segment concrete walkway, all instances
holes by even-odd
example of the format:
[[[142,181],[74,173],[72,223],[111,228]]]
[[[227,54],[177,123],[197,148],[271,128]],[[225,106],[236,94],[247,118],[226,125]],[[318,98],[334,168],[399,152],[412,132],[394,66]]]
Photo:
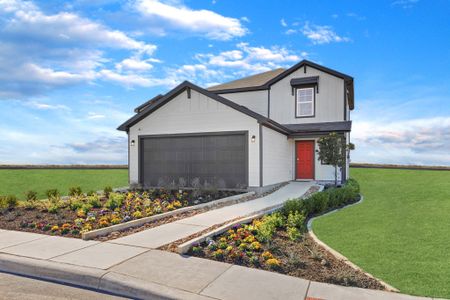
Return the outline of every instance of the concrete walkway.
[[[128,297],[150,299],[303,299],[310,297],[324,299],[385,299],[402,300],[427,299],[397,294],[329,285],[270,272],[192,257],[183,256],[154,249],[158,247],[223,222],[242,216],[246,216],[282,203],[289,198],[301,196],[313,184],[307,183],[293,182],[268,196],[243,203],[222,208],[147,230],[119,239],[106,242],[89,241],[14,231],[0,230],[0,271],[24,275],[71,284],[100,291],[106,291]]]
[[[249,201],[213,210],[167,224],[156,227],[137,233],[110,241],[111,243],[136,246],[154,249],[204,230],[212,226],[241,217],[252,215],[258,212],[284,203],[287,199],[301,197],[314,183],[312,182],[290,182],[289,184],[270,194],[264,197]]]

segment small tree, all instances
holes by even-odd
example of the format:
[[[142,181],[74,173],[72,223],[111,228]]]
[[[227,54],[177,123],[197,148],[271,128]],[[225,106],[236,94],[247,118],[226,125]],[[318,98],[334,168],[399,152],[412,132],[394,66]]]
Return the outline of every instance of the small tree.
[[[334,166],[335,170],[335,186],[337,186],[337,175],[338,167],[343,168],[346,164],[346,157],[349,151],[354,149],[354,145],[350,143],[346,144],[345,137],[336,133],[330,133],[329,135],[319,138],[318,143],[319,148],[317,151],[319,160],[326,164]]]

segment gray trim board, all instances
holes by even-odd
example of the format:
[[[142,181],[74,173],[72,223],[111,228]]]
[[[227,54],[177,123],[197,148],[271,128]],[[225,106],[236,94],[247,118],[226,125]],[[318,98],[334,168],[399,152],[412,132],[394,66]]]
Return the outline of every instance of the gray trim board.
[[[259,124],[259,161],[260,173],[259,171],[260,177],[260,187],[264,186],[263,185],[263,133],[262,126],[263,125]]]
[[[295,134],[302,133],[306,134],[310,133],[331,132],[347,132],[351,130],[352,121],[341,121],[339,122],[327,122],[313,123],[291,124],[283,124],[283,126],[291,131],[290,135]]]
[[[134,109],[135,114],[136,113],[139,113],[142,109],[150,105],[152,102],[157,100],[163,97],[163,96],[164,95],[160,94],[156,96],[142,104]]]

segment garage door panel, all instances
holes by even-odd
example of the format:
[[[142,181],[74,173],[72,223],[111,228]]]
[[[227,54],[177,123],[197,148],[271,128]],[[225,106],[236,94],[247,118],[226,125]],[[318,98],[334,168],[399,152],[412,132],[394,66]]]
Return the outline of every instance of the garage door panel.
[[[233,188],[237,186],[248,186],[247,177],[248,172],[247,159],[247,138],[246,134],[240,133],[239,134],[190,136],[180,136],[148,137],[140,139],[141,163],[141,168],[140,179],[141,183],[147,186],[156,186],[163,182],[173,181],[177,182],[182,177],[191,183],[194,178],[199,178],[203,184],[206,181],[211,183],[223,180],[228,188]]]

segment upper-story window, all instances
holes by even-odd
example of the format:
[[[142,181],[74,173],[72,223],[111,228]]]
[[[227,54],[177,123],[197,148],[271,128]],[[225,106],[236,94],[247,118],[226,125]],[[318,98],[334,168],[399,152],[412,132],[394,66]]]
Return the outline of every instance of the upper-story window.
[[[314,87],[309,87],[307,88],[297,88],[296,93],[296,117],[310,117],[314,116],[315,111],[314,104],[315,106],[314,99],[315,95],[314,91]]]

